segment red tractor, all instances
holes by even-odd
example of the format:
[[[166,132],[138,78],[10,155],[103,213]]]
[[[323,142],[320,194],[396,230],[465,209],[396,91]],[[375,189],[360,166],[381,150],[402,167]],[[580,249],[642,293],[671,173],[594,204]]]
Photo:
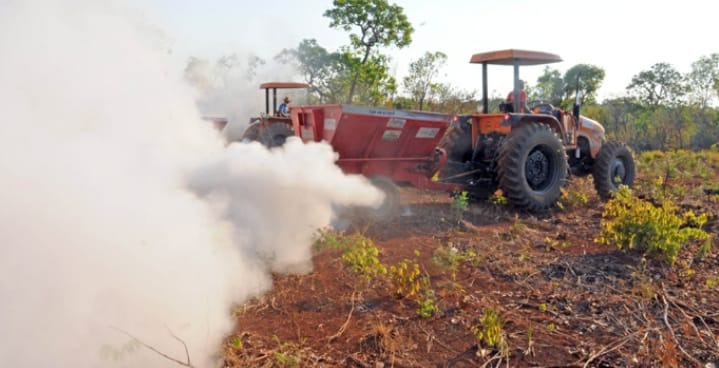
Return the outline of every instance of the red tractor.
[[[287,137],[295,134],[292,128],[292,120],[290,116],[283,116],[277,113],[278,108],[277,101],[277,93],[278,89],[306,89],[310,86],[304,83],[288,82],[271,82],[261,84],[260,88],[265,90],[265,114],[259,117],[251,118],[249,127],[244,132],[242,140],[258,141],[269,147],[275,147],[283,145]],[[272,110],[270,110],[270,90],[272,93]]]
[[[560,196],[562,186],[572,173],[578,177],[592,173],[596,189],[602,198],[607,198],[622,184],[631,186],[635,176],[635,165],[631,151],[622,143],[606,141],[605,130],[598,122],[580,115],[580,105],[576,99],[571,113],[543,102],[530,103],[529,111],[523,111],[521,104],[519,66],[538,65],[562,61],[560,57],[549,53],[509,49],[472,55],[470,62],[482,64],[483,94],[482,113],[459,117],[442,141],[439,146],[448,153],[448,163],[443,167],[441,181],[451,183],[461,183],[465,190],[479,197],[487,197],[499,189],[512,204],[530,210],[543,210],[553,205]],[[490,114],[488,103],[487,67],[491,65],[511,65],[514,69],[513,103],[500,104],[500,112]]]

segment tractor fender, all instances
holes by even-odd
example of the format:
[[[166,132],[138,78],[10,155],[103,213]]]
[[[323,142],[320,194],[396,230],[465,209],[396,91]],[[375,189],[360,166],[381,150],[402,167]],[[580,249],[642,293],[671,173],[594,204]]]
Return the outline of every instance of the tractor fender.
[[[553,129],[563,142],[567,134],[555,116],[544,114],[511,114],[509,120],[505,119],[502,123],[502,125],[507,125],[511,126],[512,130],[529,123],[538,123],[545,124]]]
[[[585,137],[589,143],[590,151],[592,158],[596,158],[603,144],[606,140],[605,131],[604,127],[596,121],[580,115],[578,134],[579,137]]]

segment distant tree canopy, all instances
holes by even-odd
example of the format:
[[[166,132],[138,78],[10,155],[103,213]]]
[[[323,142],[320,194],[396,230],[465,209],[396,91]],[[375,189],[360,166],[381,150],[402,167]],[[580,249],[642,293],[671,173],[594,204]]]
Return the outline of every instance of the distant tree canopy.
[[[671,65],[666,63],[657,63],[652,66],[650,70],[643,71],[633,77],[630,84],[627,87],[628,92],[645,104],[653,106],[666,105],[677,105],[685,95],[687,88],[684,77]]]
[[[596,95],[605,77],[605,72],[602,68],[588,64],[579,64],[570,68],[564,75],[564,82],[566,91],[565,100],[571,98],[571,96],[578,95],[581,104],[592,104],[596,103]]]
[[[409,94],[415,109],[422,110],[427,99],[431,98],[439,92],[441,86],[436,80],[441,69],[446,64],[447,58],[446,54],[439,52],[426,52],[422,57],[410,63],[409,68],[409,74],[404,78],[403,83],[404,90]]]
[[[441,72],[448,59],[443,52],[426,52],[408,65],[408,73],[402,79],[403,94],[398,94],[398,85],[390,68],[391,58],[381,52],[382,48],[391,47],[403,48],[411,44],[413,28],[402,8],[385,0],[333,0],[332,7],[322,14],[330,20],[330,26],[349,32],[349,43],[333,51],[327,50],[314,39],[303,39],[296,48],[283,50],[274,58],[279,62],[293,65],[310,85],[310,103],[350,103],[464,114],[477,112],[478,104],[475,91],[463,91],[441,81]],[[635,74],[626,86],[626,95],[598,102],[597,95],[606,74],[601,67],[589,64],[576,64],[563,73],[546,66],[534,85],[526,85],[530,100],[541,100],[565,109],[571,106],[576,97],[582,105],[582,114],[600,121],[605,127],[609,137],[627,142],[636,149],[703,148],[719,144],[719,52],[701,57],[691,64],[691,70],[684,75],[671,64],[659,62]],[[228,87],[239,80],[251,81],[265,61],[252,55],[245,60],[231,53],[214,62],[194,57],[189,59],[185,72],[185,79],[202,91],[208,104],[229,93]],[[490,111],[497,111],[503,97],[490,97]]]
[[[564,108],[571,105],[572,98],[577,92],[576,76],[580,75],[578,89],[583,107],[582,114],[600,121],[606,129],[608,137],[629,143],[636,149],[703,148],[719,144],[719,111],[716,107],[719,100],[719,52],[703,56],[693,63],[689,72],[683,75],[671,64],[660,62],[635,74],[627,86],[625,96],[608,99],[598,104],[596,94],[601,85],[605,74],[602,68],[586,64],[575,65],[562,75],[558,70],[546,67],[534,86],[528,88],[530,99],[543,100]]]
[[[596,103],[596,95],[606,74],[602,68],[588,64],[577,64],[565,72],[564,76],[560,76],[560,72],[547,66],[544,70],[543,74],[537,79],[537,84],[534,88],[529,88],[530,99],[546,101],[556,106],[567,108],[572,105],[573,97],[578,95],[581,104],[591,104]]]
[[[352,56],[354,70],[352,74],[347,102],[352,102],[358,82],[370,83],[368,85],[376,85],[385,78],[370,76],[374,72],[380,72],[387,75],[387,58],[379,54],[377,49],[381,46],[394,46],[401,48],[408,46],[411,42],[411,36],[414,30],[402,7],[389,3],[385,0],[333,0],[333,7],[325,12],[324,16],[331,19],[330,27],[337,28],[350,32],[350,45],[346,49],[345,53]]]
[[[680,73],[672,64],[660,62],[634,75],[627,87],[627,96],[604,101],[592,110],[598,120],[604,124],[609,136],[628,142],[637,149],[703,148],[719,144],[719,112],[715,106],[719,93],[716,87],[719,79],[719,53],[702,57],[691,65],[691,71],[685,74]]]
[[[688,86],[691,94],[690,101],[696,104],[702,109],[706,109],[712,101],[716,99],[719,94],[719,53],[715,53],[708,56],[703,56],[692,64],[691,71],[687,76]]]
[[[348,47],[343,47],[333,53],[320,46],[315,39],[305,39],[294,49],[284,50],[274,58],[281,62],[294,64],[307,83],[311,85],[310,91],[318,103],[345,103],[354,85],[354,103],[374,105],[384,104],[387,99],[396,92],[397,87],[395,79],[389,75],[389,57],[380,54],[372,55],[363,63],[354,51]]]

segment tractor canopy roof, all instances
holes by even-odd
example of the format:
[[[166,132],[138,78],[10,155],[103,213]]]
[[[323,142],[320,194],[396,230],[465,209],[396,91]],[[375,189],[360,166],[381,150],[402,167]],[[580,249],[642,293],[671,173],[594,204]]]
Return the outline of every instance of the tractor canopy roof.
[[[473,54],[470,60],[470,63],[490,64],[499,65],[538,65],[563,61],[558,55],[544,52],[513,49],[508,49],[506,50],[492,51],[488,52]]]
[[[291,82],[268,82],[260,85],[260,89],[284,89],[305,88],[310,88],[309,84],[305,83]]]

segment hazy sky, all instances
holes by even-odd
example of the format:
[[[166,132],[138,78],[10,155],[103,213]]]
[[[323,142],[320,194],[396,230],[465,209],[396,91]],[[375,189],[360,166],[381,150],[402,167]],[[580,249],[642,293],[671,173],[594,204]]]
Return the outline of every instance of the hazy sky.
[[[526,0],[448,0],[440,1],[418,0],[395,0],[396,4],[402,6],[415,28],[412,45],[402,50],[390,49],[386,51],[393,56],[393,72],[398,79],[405,75],[409,63],[427,51],[441,51],[449,55],[444,80],[464,89],[481,90],[481,67],[467,62],[473,53],[510,48],[537,50],[559,54],[565,61],[551,66],[563,72],[577,63],[590,63],[604,68],[607,74],[599,96],[605,97],[622,94],[633,76],[659,62],[670,62],[682,73],[689,71],[691,63],[701,56],[719,51],[716,23],[718,2],[709,0],[664,1],[626,0],[583,1],[557,0],[532,1]],[[251,52],[268,60],[284,48],[296,47],[303,38],[315,38],[324,47],[331,51],[348,42],[347,32],[329,29],[329,20],[321,14],[332,5],[332,0],[275,0],[270,2],[225,0],[150,0],[145,7],[148,18],[171,37],[175,57],[183,62],[189,55],[210,58],[234,52]],[[490,72],[490,89],[503,93],[511,84],[511,67],[491,67]],[[523,68],[520,75],[532,85],[542,72],[543,66]]]

